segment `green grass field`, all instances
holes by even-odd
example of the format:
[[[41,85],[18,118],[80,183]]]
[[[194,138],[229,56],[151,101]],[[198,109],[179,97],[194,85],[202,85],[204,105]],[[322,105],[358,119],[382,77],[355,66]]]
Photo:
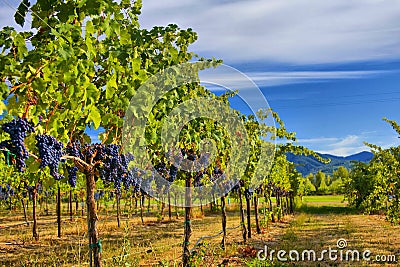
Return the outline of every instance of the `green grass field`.
[[[320,196],[304,196],[303,199],[303,203],[306,204],[311,204],[315,203],[320,204],[326,203],[330,204],[345,205],[345,202],[343,202],[344,198],[344,196],[342,195],[324,195]]]

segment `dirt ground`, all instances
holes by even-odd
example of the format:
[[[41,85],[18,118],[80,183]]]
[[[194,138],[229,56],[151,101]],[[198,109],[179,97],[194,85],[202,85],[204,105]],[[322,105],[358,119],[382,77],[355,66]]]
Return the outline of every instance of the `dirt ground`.
[[[252,238],[244,245],[241,233],[239,214],[235,205],[231,205],[228,209],[227,228],[227,245],[224,251],[220,245],[222,236],[217,234],[221,231],[221,220],[220,213],[206,211],[204,217],[198,209],[193,212],[191,245],[193,249],[192,266],[398,266],[397,262],[378,263],[373,261],[376,255],[400,257],[400,227],[391,225],[381,216],[361,215],[342,205],[321,206],[308,203],[309,207],[304,207],[293,215],[287,216],[280,222],[266,224],[263,220],[264,216],[261,211],[262,231],[261,235],[256,233],[252,217]],[[103,248],[102,254],[104,266],[179,266],[182,254],[183,228],[183,215],[176,218],[175,214],[170,222],[167,215],[162,221],[156,213],[145,213],[143,225],[138,214],[124,214],[119,228],[114,214],[100,213],[99,230]],[[31,225],[15,225],[24,221],[21,212],[2,211],[0,218],[0,266],[88,266],[86,226],[86,218],[76,215],[71,222],[68,216],[63,216],[62,237],[58,239],[55,214],[51,213],[47,216],[41,213],[39,217],[39,229],[40,241],[32,240]],[[371,261],[330,261],[328,257],[318,262],[302,261],[280,262],[275,256],[272,262],[257,259],[257,253],[266,247],[270,250],[315,250],[318,257],[323,249],[336,249],[339,238],[348,242],[343,251],[358,249],[361,253],[368,249],[371,253]]]

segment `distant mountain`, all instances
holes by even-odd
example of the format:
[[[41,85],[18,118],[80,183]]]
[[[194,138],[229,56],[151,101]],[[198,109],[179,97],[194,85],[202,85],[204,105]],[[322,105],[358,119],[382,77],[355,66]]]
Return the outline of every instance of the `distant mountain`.
[[[304,177],[310,173],[316,173],[320,170],[328,174],[332,174],[339,166],[343,166],[349,169],[352,167],[352,161],[369,162],[373,157],[373,153],[365,151],[359,153],[345,157],[338,156],[327,154],[319,154],[323,158],[329,158],[331,161],[327,164],[322,163],[312,156],[295,155],[291,153],[287,153],[287,159],[292,162],[296,164],[296,168]]]
[[[346,160],[352,160],[364,162],[369,162],[373,157],[373,153],[366,151],[365,151],[352,155],[345,157]]]

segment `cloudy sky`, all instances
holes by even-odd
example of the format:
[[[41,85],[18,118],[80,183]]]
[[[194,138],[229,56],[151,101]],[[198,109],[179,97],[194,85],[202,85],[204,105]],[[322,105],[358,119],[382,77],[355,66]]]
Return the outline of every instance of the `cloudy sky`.
[[[199,39],[192,48],[197,54],[207,57],[213,56],[223,59],[225,64],[232,66],[248,75],[261,88],[271,107],[277,111],[285,122],[288,129],[297,132],[299,143],[321,152],[339,155],[347,155],[369,149],[363,145],[364,141],[384,146],[399,145],[399,140],[392,129],[382,120],[383,116],[400,122],[400,2],[396,0],[339,0],[331,1],[309,0],[284,1],[266,0],[201,1],[193,0],[143,0],[143,13],[140,20],[144,27],[174,23],[184,28],[191,27],[198,33]],[[236,102],[238,107],[245,111],[245,107]]]
[[[299,143],[317,151],[339,155],[347,155],[369,149],[363,145],[364,141],[384,146],[399,145],[399,140],[388,124],[382,121],[383,116],[400,122],[400,0],[338,0],[332,1],[310,0],[219,0],[143,0],[143,7],[140,21],[143,27],[150,28],[156,25],[178,24],[182,28],[191,28],[198,33],[199,39],[192,47],[192,51],[204,57],[214,57],[223,59],[225,64],[233,67],[249,76],[259,87],[273,109],[278,112],[289,130],[297,132]],[[0,0],[0,26],[10,25],[18,1],[8,0]],[[246,112],[246,106],[239,101],[232,101],[235,106]]]

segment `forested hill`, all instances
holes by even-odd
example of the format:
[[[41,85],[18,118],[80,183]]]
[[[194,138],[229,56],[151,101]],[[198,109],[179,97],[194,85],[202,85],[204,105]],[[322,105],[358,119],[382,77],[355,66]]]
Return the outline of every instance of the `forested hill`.
[[[344,157],[327,154],[318,154],[324,158],[330,158],[331,160],[330,164],[325,164],[320,162],[312,156],[295,155],[291,153],[287,153],[287,159],[297,165],[296,168],[304,177],[310,173],[316,173],[320,170],[328,174],[332,174],[334,170],[335,170],[340,166],[344,166],[350,170],[352,164],[351,161],[355,161],[368,162],[372,159],[373,155],[371,152],[364,151],[359,153]]]

